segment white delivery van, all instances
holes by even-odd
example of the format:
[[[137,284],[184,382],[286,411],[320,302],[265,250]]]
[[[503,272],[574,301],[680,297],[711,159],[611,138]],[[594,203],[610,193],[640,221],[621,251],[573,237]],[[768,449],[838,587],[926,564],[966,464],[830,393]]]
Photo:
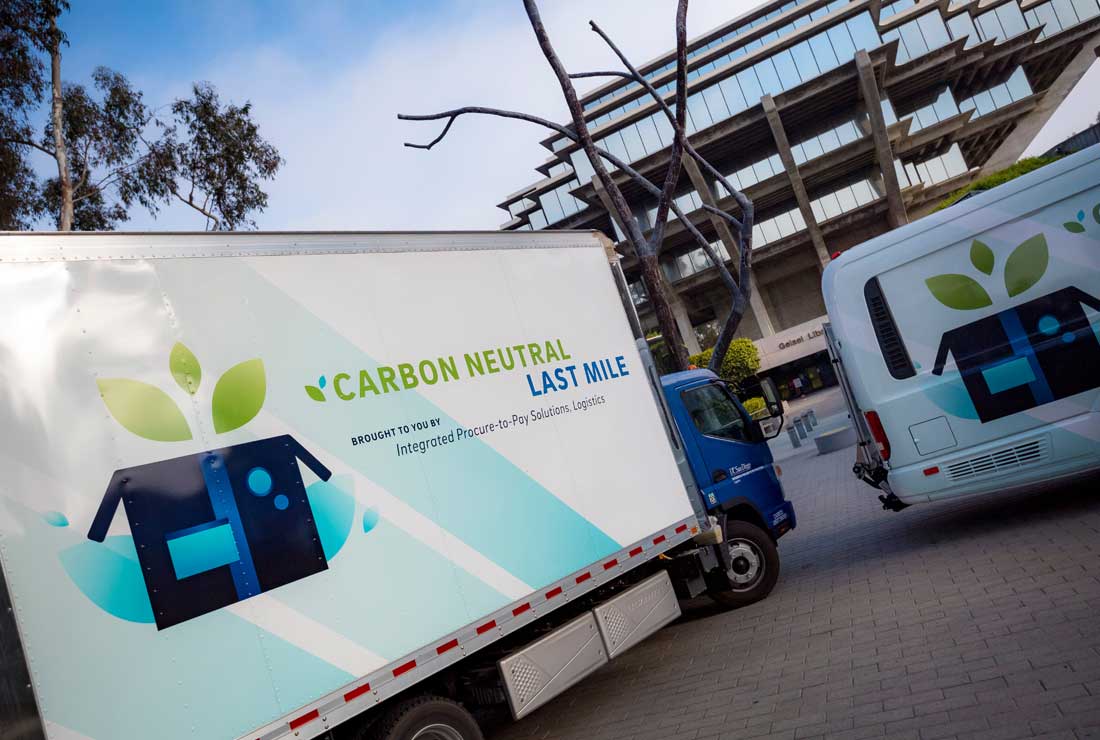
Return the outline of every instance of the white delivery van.
[[[823,273],[823,290],[830,321],[826,328],[830,349],[860,440],[855,473],[882,492],[887,509],[949,497],[1024,487],[1100,469],[1100,146],[1094,146],[862,244],[838,257]]]
[[[666,404],[613,248],[596,232],[413,234],[0,234],[0,676],[0,737],[78,740],[349,738],[480,740],[473,712],[506,701],[515,716],[524,716],[679,615],[678,598],[708,593],[731,606],[764,598],[779,574],[775,540],[796,524],[768,454],[734,495],[705,504],[684,449],[711,428],[677,427],[688,402],[714,405],[739,438],[711,457],[748,478],[739,462],[767,448],[761,433],[717,379],[701,371],[677,375]]]

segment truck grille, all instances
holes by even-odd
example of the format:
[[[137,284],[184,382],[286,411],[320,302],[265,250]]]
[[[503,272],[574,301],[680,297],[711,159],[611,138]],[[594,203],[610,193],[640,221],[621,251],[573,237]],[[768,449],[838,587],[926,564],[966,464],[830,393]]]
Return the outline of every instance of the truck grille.
[[[1010,447],[950,464],[946,466],[946,477],[952,481],[958,481],[982,477],[1009,470],[1030,466],[1044,462],[1049,458],[1050,450],[1048,438],[1044,436]]]

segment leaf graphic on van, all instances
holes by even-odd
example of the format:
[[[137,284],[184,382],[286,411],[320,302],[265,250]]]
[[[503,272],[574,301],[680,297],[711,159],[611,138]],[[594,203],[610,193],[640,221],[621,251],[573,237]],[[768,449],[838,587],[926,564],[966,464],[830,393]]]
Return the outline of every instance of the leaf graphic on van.
[[[169,360],[170,371],[179,386],[188,393],[193,395],[197,392],[201,379],[201,368],[199,362],[191,350],[178,341],[173,347],[170,353]]]
[[[192,435],[186,420],[174,401],[162,390],[152,385],[139,381],[121,378],[96,380],[100,393],[110,413],[121,425],[134,434],[149,440],[166,442],[190,440]]]
[[[1015,248],[1006,261],[1004,278],[1007,291],[1010,298],[1018,295],[1031,287],[1042,277],[1046,270],[1049,262],[1049,252],[1046,240],[1042,233],[1028,239]]]
[[[982,286],[973,279],[965,275],[957,274],[943,274],[926,279],[926,284],[932,293],[941,303],[950,308],[961,310],[970,310],[982,308],[992,304],[991,298]]]
[[[970,251],[970,258],[972,263],[978,270],[987,275],[991,275],[993,271],[995,263],[995,257],[993,252],[987,245],[975,239],[972,243]]]
[[[220,434],[234,430],[244,425],[256,416],[262,407],[266,396],[266,381],[263,361],[259,358],[243,362],[227,370],[218,381],[213,392],[212,405],[212,413],[215,432]]]

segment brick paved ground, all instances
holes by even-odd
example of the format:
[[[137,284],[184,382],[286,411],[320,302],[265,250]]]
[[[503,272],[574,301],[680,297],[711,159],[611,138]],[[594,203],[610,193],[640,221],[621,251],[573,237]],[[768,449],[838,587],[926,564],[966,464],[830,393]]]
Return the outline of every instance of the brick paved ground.
[[[528,718],[494,733],[493,740],[532,738],[707,740],[717,738],[858,738],[880,736],[922,738],[1100,738],[1100,485],[1094,480],[1068,488],[916,506],[898,514],[881,510],[870,489],[850,476],[851,450],[817,458],[804,451],[783,462],[785,486],[798,511],[799,527],[780,542],[783,570],[777,589],[761,604],[724,614],[707,605],[693,605],[682,621],[664,630]]]

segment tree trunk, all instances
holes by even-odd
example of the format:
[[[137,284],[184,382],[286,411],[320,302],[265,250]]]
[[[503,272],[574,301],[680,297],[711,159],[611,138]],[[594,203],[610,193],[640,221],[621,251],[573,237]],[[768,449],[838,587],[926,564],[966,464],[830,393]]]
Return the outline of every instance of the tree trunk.
[[[677,370],[686,370],[689,364],[688,353],[671,308],[661,275],[656,255],[638,255],[642,271],[643,283],[649,295],[650,303],[654,310],[662,337],[670,353]]]
[[[51,65],[51,82],[52,94],[51,115],[55,154],[58,169],[60,200],[60,210],[58,220],[59,231],[71,231],[74,218],[73,191],[63,127],[60,39],[60,34],[55,16],[51,21],[51,45],[50,49]]]

